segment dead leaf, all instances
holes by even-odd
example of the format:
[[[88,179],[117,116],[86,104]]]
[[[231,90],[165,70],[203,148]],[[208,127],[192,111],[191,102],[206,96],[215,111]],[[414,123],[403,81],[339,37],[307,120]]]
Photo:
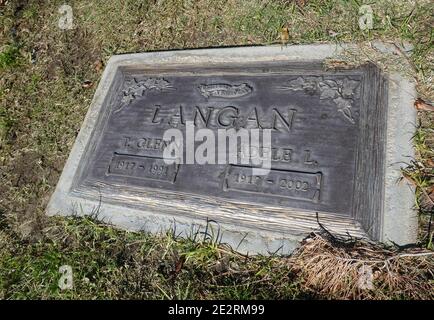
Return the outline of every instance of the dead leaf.
[[[431,187],[421,194],[420,203],[421,208],[426,211],[430,211],[434,209],[434,186],[431,186]]]
[[[282,44],[285,44],[289,42],[289,29],[286,27],[282,27],[281,30],[280,35],[280,39]]]
[[[336,37],[339,33],[332,30],[329,30],[328,32],[329,36],[334,37]]]
[[[428,167],[433,168],[434,168],[434,160],[432,159],[427,159],[426,162]]]
[[[97,72],[99,72],[103,69],[104,65],[102,61],[101,60],[97,60],[94,64],[94,67]]]
[[[415,101],[414,105],[417,110],[422,111],[434,111],[434,106],[430,104],[429,104],[420,98],[419,98]]]
[[[93,84],[90,80],[86,80],[82,83],[82,87],[86,89],[92,87],[93,85]]]
[[[184,264],[185,260],[185,256],[181,256],[177,262],[176,263],[174,272],[176,273],[174,274],[178,274],[181,270]]]
[[[250,44],[254,44],[255,42],[255,40],[252,36],[248,35],[247,38],[248,43]]]
[[[296,4],[300,7],[303,8],[306,4],[307,0],[295,0]]]
[[[418,186],[417,182],[408,174],[409,173],[404,172],[402,174],[404,178],[414,186]]]

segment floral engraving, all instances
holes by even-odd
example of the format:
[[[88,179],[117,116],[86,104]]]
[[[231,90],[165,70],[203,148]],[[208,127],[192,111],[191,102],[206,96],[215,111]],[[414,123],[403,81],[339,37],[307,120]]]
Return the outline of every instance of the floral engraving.
[[[347,78],[334,80],[326,79],[322,76],[311,76],[303,77],[299,77],[289,81],[284,85],[278,88],[279,90],[288,91],[286,90],[295,91],[303,91],[309,95],[319,94],[321,100],[330,99],[337,105],[337,111],[341,113],[346,120],[353,124],[356,123],[352,109],[353,100],[359,96],[359,88],[360,82],[358,81]]]
[[[122,91],[122,97],[120,106],[114,113],[121,111],[124,107],[130,104],[138,97],[142,97],[148,92],[161,92],[169,90],[176,90],[169,82],[163,78],[147,78],[139,80],[137,78],[133,78],[126,82],[126,89]]]

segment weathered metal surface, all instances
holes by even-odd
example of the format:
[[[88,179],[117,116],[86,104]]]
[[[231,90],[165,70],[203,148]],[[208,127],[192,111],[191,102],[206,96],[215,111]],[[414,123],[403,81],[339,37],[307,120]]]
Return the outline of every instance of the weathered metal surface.
[[[77,178],[76,187],[93,189],[99,185],[111,185],[126,191],[131,187],[158,190],[166,192],[193,194],[278,207],[293,208],[352,216],[353,212],[357,154],[360,130],[365,125],[360,118],[364,70],[325,72],[317,65],[303,66],[298,65],[260,64],[241,67],[211,68],[186,68],[163,70],[158,73],[152,70],[123,70],[123,76],[114,90],[118,91],[104,109],[106,120],[97,127],[91,150],[87,152],[81,173]],[[192,121],[196,129],[207,128],[212,130],[249,128],[271,129],[272,144],[271,150],[259,151],[271,153],[272,169],[268,175],[260,177],[253,176],[249,167],[239,167],[228,164],[192,164],[166,165],[163,161],[163,151],[170,141],[163,141],[163,131],[173,128],[184,130],[187,121]]]

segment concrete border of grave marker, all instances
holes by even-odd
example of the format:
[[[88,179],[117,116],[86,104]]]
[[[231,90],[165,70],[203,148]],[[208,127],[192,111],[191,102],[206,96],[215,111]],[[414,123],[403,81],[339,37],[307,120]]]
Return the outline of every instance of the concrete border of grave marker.
[[[143,67],[156,69],[160,67],[190,65],[213,65],[264,62],[322,62],[343,52],[349,46],[320,44],[316,45],[248,47],[205,49],[129,54],[113,56],[108,62],[85,119],[46,211],[48,215],[84,215],[98,212],[99,219],[130,230],[142,230],[155,233],[175,229],[177,234],[188,236],[207,227],[207,217],[215,222],[208,224],[208,233],[212,229],[221,236],[220,241],[228,244],[240,252],[263,253],[278,252],[284,254],[290,253],[309,232],[319,229],[314,212],[295,211],[293,216],[279,215],[277,208],[270,208],[268,219],[264,215],[259,223],[255,224],[256,207],[252,204],[243,204],[242,209],[235,205],[222,208],[217,204],[206,208],[192,208],[198,213],[192,212],[188,215],[176,214],[179,208],[167,202],[162,206],[160,202],[152,204],[153,199],[146,199],[148,206],[114,202],[95,192],[93,197],[75,190],[76,176],[83,164],[86,150],[101,116],[104,112],[105,101],[115,94],[111,89],[113,84],[119,80],[119,68],[129,68],[139,65]],[[414,208],[415,198],[414,187],[404,179],[400,180],[401,174],[400,169],[415,156],[411,140],[415,132],[417,114],[413,106],[415,94],[414,83],[397,73],[383,74],[388,108],[384,114],[387,128],[383,137],[383,155],[384,159],[382,171],[384,175],[383,183],[378,186],[366,187],[365,193],[370,191],[382,193],[383,201],[379,206],[370,206],[379,212],[368,213],[357,222],[342,219],[335,223],[332,216],[319,216],[323,224],[333,232],[340,234],[348,233],[357,237],[370,237],[380,241],[402,244],[416,242],[418,224],[417,213]],[[239,214],[243,219],[231,218],[227,212]],[[359,172],[359,178],[363,180],[363,172]],[[178,212],[185,212],[186,208]]]

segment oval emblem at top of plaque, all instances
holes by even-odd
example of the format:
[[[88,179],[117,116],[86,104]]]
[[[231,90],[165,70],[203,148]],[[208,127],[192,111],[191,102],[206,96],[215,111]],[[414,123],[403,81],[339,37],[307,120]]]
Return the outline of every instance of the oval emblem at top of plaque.
[[[237,84],[238,85],[228,84],[219,83],[217,84],[211,84],[207,85],[203,84],[199,86],[199,90],[202,95],[207,98],[214,97],[232,98],[236,98],[241,97],[247,95],[253,91],[252,87],[245,83]]]

